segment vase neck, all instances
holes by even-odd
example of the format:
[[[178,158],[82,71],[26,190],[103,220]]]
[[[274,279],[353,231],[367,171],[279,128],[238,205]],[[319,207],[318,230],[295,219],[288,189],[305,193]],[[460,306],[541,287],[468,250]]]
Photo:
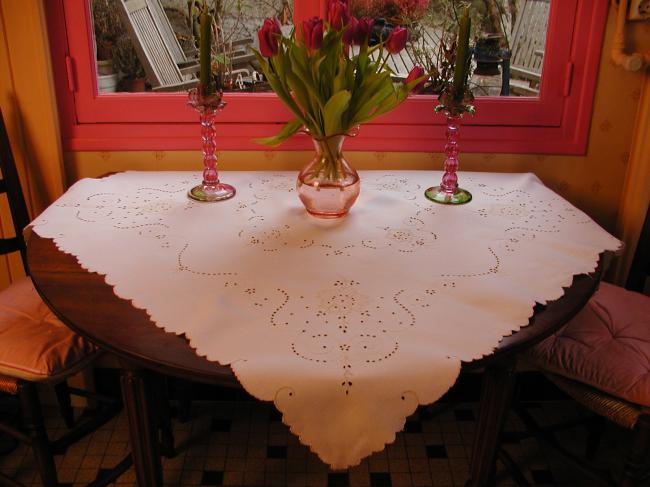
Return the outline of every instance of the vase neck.
[[[315,149],[319,156],[323,156],[328,158],[333,157],[337,157],[341,154],[344,141],[345,141],[346,135],[332,135],[334,136],[318,137],[312,137]]]

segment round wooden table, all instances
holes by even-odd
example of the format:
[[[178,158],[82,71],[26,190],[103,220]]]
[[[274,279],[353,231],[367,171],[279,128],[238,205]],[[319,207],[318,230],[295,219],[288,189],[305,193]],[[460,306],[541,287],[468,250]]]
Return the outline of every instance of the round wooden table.
[[[52,240],[32,234],[27,243],[27,257],[29,270],[37,290],[54,313],[74,331],[121,358],[124,365],[121,380],[125,406],[129,422],[132,451],[139,485],[149,487],[162,485],[162,472],[158,452],[157,429],[153,420],[154,414],[150,391],[146,382],[146,369],[179,378],[224,386],[240,387],[231,369],[196,355],[183,336],[167,333],[153,323],[145,311],[133,307],[129,301],[117,297],[101,275],[84,270],[73,256],[59,251]],[[463,365],[465,369],[484,367],[481,401],[470,465],[470,479],[466,486],[483,486],[488,484],[496,457],[500,434],[512,395],[514,382],[514,366],[516,354],[550,335],[575,315],[586,303],[598,286],[603,271],[605,255],[601,257],[598,267],[593,274],[576,276],[563,297],[544,306],[538,305],[528,326],[502,340],[493,354]]]

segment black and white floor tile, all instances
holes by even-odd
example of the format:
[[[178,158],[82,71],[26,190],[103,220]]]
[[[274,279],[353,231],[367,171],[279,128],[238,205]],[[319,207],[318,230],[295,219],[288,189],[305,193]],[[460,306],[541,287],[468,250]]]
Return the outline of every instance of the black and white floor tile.
[[[477,405],[473,403],[452,406],[438,415],[428,408],[421,408],[410,418],[394,443],[346,471],[333,472],[293,436],[281,421],[281,417],[271,405],[253,401],[219,402],[200,402],[193,405],[192,420],[186,423],[173,422],[178,454],[173,458],[163,460],[165,486],[222,486],[259,487],[263,486],[328,487],[342,486],[393,487],[411,486],[462,487],[468,477],[468,463],[477,414]],[[65,455],[55,457],[60,482],[75,487],[83,485],[95,479],[101,469],[110,468],[120,461],[129,448],[127,422],[123,413],[102,428],[70,448]],[[505,434],[504,441],[506,450],[520,468],[529,484],[536,487],[580,487],[594,484],[532,439],[519,439],[515,434]],[[31,452],[23,445],[0,457],[0,471],[10,474],[26,485],[40,485]],[[546,423],[586,413],[569,401],[527,404],[529,411],[540,421]],[[625,433],[611,426],[607,431],[599,456],[608,462],[621,463],[626,439]],[[47,421],[50,434],[54,437],[63,432],[64,427],[55,410],[47,409]],[[560,436],[560,440],[579,451],[585,435],[576,429]],[[500,463],[497,472],[497,486],[515,486],[515,482]],[[115,484],[120,487],[136,485],[135,472],[131,469]],[[522,426],[516,418],[510,417],[507,426],[508,431],[522,431]]]

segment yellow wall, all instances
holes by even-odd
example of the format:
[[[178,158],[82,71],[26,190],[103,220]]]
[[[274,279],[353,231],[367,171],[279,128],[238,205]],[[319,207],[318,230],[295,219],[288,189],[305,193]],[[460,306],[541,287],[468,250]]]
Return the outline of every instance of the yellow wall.
[[[53,88],[46,24],[41,0],[24,0],[20,1],[0,1],[0,103],[29,210],[35,216],[63,192],[62,155],[57,113]],[[18,254],[0,257],[0,288],[5,287],[10,281],[24,273]],[[0,235],[13,237],[13,228],[4,195],[0,203]]]
[[[609,47],[614,31],[614,10],[610,14],[600,68],[588,151],[585,156],[558,156],[491,154],[461,154],[461,170],[534,172],[549,186],[589,214],[610,231],[615,231],[618,207],[629,157],[636,112],[641,94],[642,74],[628,73],[614,66],[609,57]],[[100,175],[107,172],[128,169],[197,169],[201,167],[200,153],[191,151],[157,152],[77,152],[64,154],[68,180],[73,181],[81,177]],[[380,168],[419,169],[441,169],[443,158],[442,153],[392,153],[346,152],[348,159],[357,169]],[[220,154],[220,168],[225,169],[297,169],[309,159],[311,153],[305,152],[224,152]]]
[[[635,130],[634,138],[631,149],[631,156],[624,187],[619,204],[619,212],[617,228],[617,235],[626,243],[627,251],[618,264],[616,271],[616,282],[622,284],[627,275],[635,252],[642,227],[650,201],[650,72],[646,72]]]

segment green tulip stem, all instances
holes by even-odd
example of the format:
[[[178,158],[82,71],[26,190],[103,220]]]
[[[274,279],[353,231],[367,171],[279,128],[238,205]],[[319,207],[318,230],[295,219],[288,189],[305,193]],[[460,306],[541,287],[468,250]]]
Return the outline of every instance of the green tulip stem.
[[[201,30],[200,43],[200,81],[202,88],[202,93],[205,97],[214,93],[214,87],[212,81],[211,58],[212,30],[211,32],[212,22],[212,17],[205,6],[200,16],[200,26]]]
[[[383,71],[385,68],[387,64],[390,54],[388,54],[383,60],[381,65],[379,71]],[[379,58],[379,60],[382,60],[383,52],[383,47],[380,51]]]
[[[468,71],[469,41],[471,26],[470,11],[469,6],[464,8],[462,16],[459,25],[459,30],[456,55],[453,85],[453,95],[456,101],[460,101],[464,98],[465,86],[467,81]]]

